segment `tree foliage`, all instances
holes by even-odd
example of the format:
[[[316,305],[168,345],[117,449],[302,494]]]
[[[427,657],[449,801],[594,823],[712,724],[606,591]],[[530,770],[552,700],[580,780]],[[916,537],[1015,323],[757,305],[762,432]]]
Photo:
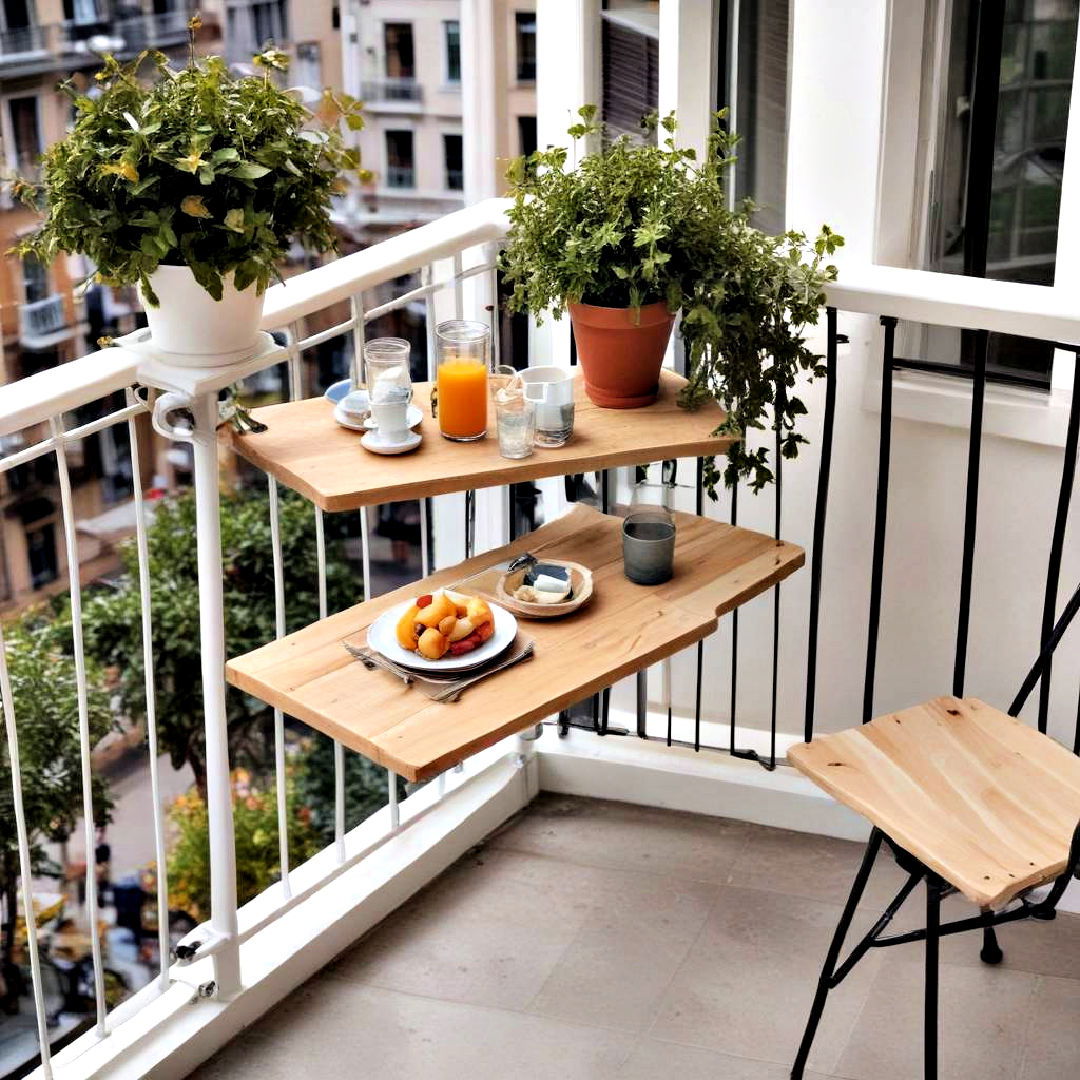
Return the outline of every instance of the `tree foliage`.
[[[737,137],[724,128],[724,112],[717,113],[703,159],[676,144],[674,114],[659,120],[656,142],[637,143],[623,135],[566,170],[568,150],[549,147],[512,163],[508,175],[514,202],[502,267],[513,290],[507,306],[539,316],[549,311],[558,320],[566,303],[580,302],[613,307],[633,307],[664,300],[671,311],[682,311],[681,333],[687,354],[689,381],[680,402],[691,409],[712,396],[728,414],[715,433],[741,437],[750,429],[772,427],[780,432],[783,456],[795,457],[804,438],[795,428],[806,407],[791,391],[800,372],[821,375],[821,360],[802,339],[802,328],[817,321],[826,283],[835,277],[835,269],[825,261],[844,241],[825,225],[813,242],[798,231],[770,237],[751,225],[752,202],[731,209],[723,177],[733,163]],[[732,447],[724,477],[729,486],[744,476],[757,491],[774,479],[766,448],[749,449],[743,441]],[[581,121],[567,132],[575,141],[602,135],[594,105],[580,109]],[[713,497],[720,475],[709,461],[704,481]]]
[[[245,769],[236,769],[231,773],[238,903],[245,904],[280,878],[279,838],[275,787],[261,788]],[[203,796],[194,789],[174,800],[167,814],[175,836],[168,858],[169,908],[185,911],[198,921],[209,917],[211,872],[207,805]],[[313,825],[311,812],[298,798],[290,775],[286,783],[286,811],[290,866],[295,867],[309,858],[323,846]]]
[[[199,639],[195,500],[191,492],[158,503],[148,537],[153,633],[153,652],[159,740],[176,769],[190,763],[200,790],[205,791],[205,762],[201,665]],[[221,529],[226,655],[237,656],[263,645],[275,637],[275,611],[268,497],[262,489],[257,493],[227,493],[221,498]],[[137,550],[132,540],[120,548],[124,571],[115,586],[91,596],[83,608],[87,649],[101,664],[115,669],[121,708],[130,717],[145,715],[145,701]],[[283,493],[279,501],[280,539],[287,578],[286,605],[288,627],[294,630],[319,618],[318,573],[313,508],[298,496]],[[258,768],[264,760],[270,713],[265,703],[231,688],[227,700],[232,759]],[[360,588],[332,543],[328,542],[327,583],[330,611],[362,600]]]
[[[326,90],[316,111],[307,110],[296,91],[278,89],[269,73],[286,65],[285,55],[270,48],[258,57],[267,75],[233,78],[223,58],[192,59],[182,70],[174,69],[162,52],[144,53],[127,66],[108,56],[96,76],[97,96],[80,92],[71,79],[61,85],[73,102],[76,115],[71,132],[44,152],[41,185],[18,181],[15,194],[46,213],[42,227],[18,246],[49,264],[61,253],[84,253],[95,262],[100,279],[111,285],[139,284],[150,303],[157,303],[148,279],[159,264],[189,265],[200,284],[218,300],[222,295],[224,274],[235,272],[235,287],[265,289],[293,240],[318,253],[336,248],[336,234],[330,219],[332,198],[344,190],[342,173],[359,171],[359,152],[346,146],[341,127],[356,131],[363,126],[358,101]]]
[[[82,789],[77,682],[69,643],[63,640],[71,626],[44,619],[40,613],[32,613],[4,626],[5,650],[18,731],[22,794],[34,874],[59,874],[61,869],[48,859],[44,844],[65,840],[73,832],[82,814]],[[9,912],[14,911],[19,865],[10,756],[6,739],[0,741],[0,893]],[[87,710],[91,747],[96,746],[115,724],[107,693],[100,688],[101,680],[92,665],[88,671]],[[109,824],[112,802],[107,786],[99,775],[93,775],[92,788],[95,822],[99,825]],[[11,963],[15,922],[10,919],[3,940],[4,967]]]

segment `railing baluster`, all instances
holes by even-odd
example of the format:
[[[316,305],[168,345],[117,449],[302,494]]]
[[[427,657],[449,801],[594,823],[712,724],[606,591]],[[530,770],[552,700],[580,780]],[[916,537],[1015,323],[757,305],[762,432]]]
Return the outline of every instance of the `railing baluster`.
[[[818,649],[818,628],[820,612],[820,597],[824,557],[824,544],[831,465],[836,398],[837,338],[837,309],[830,307],[826,310],[827,330],[825,399],[821,450],[815,504],[810,582],[807,676],[804,727],[804,740],[809,743],[813,736],[816,702],[816,684]]]
[[[977,528],[982,434],[989,334],[984,329],[974,332],[973,343],[975,360],[970,421],[961,580],[952,694],[963,698],[968,648],[971,599]]]
[[[279,838],[279,858],[282,890],[285,900],[291,898],[287,796],[287,785],[285,755],[284,722],[282,710],[275,708],[273,712],[276,795],[276,802]],[[277,480],[271,475],[267,474],[275,605],[275,636],[279,639],[286,635],[286,621],[283,556],[281,544]]]
[[[96,1010],[96,1030],[100,1037],[107,1035],[102,950],[98,931],[99,911],[96,876],[95,853],[96,846],[93,801],[89,716],[82,619],[80,569],[70,476],[67,464],[61,416],[50,419],[51,432],[54,440],[61,500],[61,510],[68,567],[74,660],[76,679],[80,745],[87,904],[94,975],[94,990]],[[27,909],[27,921],[33,920],[33,907]]]
[[[151,587],[144,493],[136,422],[134,416],[127,420],[136,513],[136,544],[139,579],[142,649],[146,706],[146,718],[155,851],[159,958],[159,985],[163,992],[169,985],[170,946],[168,908],[168,893],[164,819],[162,805],[158,759],[159,755],[153,653]],[[133,390],[129,388],[125,395],[129,406],[139,404]]]
[[[700,752],[701,712],[704,648],[704,638],[696,645],[696,669],[694,723],[694,752]],[[705,459],[698,457],[696,465],[695,514],[699,517],[704,516],[704,493],[703,486],[704,464]]]
[[[20,879],[30,961],[36,1021],[44,1080],[52,1080],[51,1052],[44,998],[37,928],[33,903],[33,874],[22,788],[21,763],[14,705],[2,621],[0,621],[0,692],[5,723],[19,861]],[[14,920],[16,912],[8,912],[8,918]],[[87,862],[92,865],[92,860],[88,855]]]
[[[873,702],[879,628],[880,622],[886,530],[891,441],[892,398],[894,361],[894,337],[897,319],[890,316],[881,316],[881,323],[884,328],[878,471],[871,576],[871,588],[862,719],[865,724],[873,717]]]
[[[731,614],[732,639],[731,644],[730,712],[729,725],[729,752],[733,755],[738,755],[735,739],[735,732],[737,712],[738,641],[739,621],[739,610],[737,607]],[[732,526],[736,526],[738,519],[738,486],[737,481],[731,488],[731,506],[729,521]]]
[[[770,736],[770,750],[768,762],[761,762],[770,771],[776,767],[777,720],[778,712],[778,679],[779,661],[781,586],[779,582],[773,588],[772,674],[771,679]],[[786,388],[782,383],[777,386],[774,405],[775,445],[774,537],[779,545],[781,539],[783,476],[783,413],[786,406]]]
[[[1044,647],[1054,626],[1063,549],[1075,476],[1077,452],[1080,445],[1080,348],[1077,351],[1060,484],[1047,572],[1041,627],[1041,641]],[[1039,687],[1038,730],[1045,733],[1047,729],[1053,658],[1049,658],[1042,672]]]
[[[464,316],[463,277],[462,279],[463,263],[462,253],[458,250],[453,257],[453,276],[454,318],[461,321]]]

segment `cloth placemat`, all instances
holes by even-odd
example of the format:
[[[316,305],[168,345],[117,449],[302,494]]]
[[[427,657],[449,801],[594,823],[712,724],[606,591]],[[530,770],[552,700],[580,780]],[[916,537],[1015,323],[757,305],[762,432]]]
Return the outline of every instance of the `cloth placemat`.
[[[342,642],[345,649],[369,670],[382,670],[418,690],[432,700],[446,703],[456,701],[467,688],[487,677],[533,657],[535,648],[534,641],[518,633],[508,649],[498,657],[480,669],[464,672],[457,676],[431,677],[403,668],[368,646],[365,633],[362,645],[347,640]]]

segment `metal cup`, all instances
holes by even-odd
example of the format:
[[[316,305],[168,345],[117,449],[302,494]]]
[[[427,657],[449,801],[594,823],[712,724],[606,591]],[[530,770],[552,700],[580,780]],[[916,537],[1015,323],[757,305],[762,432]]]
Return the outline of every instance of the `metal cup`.
[[[629,580],[641,585],[656,585],[667,581],[673,576],[676,530],[674,519],[670,513],[662,508],[633,509],[622,522],[624,573]]]

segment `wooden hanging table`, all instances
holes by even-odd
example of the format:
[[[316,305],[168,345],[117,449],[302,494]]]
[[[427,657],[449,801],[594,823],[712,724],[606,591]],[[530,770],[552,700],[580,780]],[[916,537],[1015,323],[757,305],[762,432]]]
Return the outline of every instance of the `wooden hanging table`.
[[[804,562],[803,549],[764,535],[692,515],[677,514],[675,575],[667,584],[647,587],[633,584],[622,574],[621,519],[579,505],[565,516],[508,545],[333,615],[228,663],[228,681],[412,781],[427,780],[503,738],[541,721],[564,707],[697,642],[716,630],[718,618],[788,576]],[[388,607],[448,585],[525,551],[585,563],[594,570],[595,596],[587,607],[564,620],[519,620],[520,630],[536,641],[536,657],[471,686],[457,703],[435,703],[380,671],[370,671],[349,655],[342,643],[364,629]]]

